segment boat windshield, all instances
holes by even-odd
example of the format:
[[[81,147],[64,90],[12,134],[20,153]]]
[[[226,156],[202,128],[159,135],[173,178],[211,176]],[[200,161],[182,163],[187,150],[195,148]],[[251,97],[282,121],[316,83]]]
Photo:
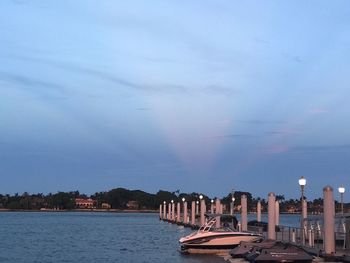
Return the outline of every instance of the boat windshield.
[[[219,232],[231,232],[236,231],[228,226],[220,226],[218,229],[216,226],[216,217],[209,219],[209,221],[203,226],[199,228],[198,232],[214,232],[212,231]]]

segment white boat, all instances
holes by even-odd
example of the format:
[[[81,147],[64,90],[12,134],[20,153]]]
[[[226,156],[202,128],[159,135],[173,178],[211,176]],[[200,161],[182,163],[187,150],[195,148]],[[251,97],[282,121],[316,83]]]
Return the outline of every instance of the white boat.
[[[249,232],[240,232],[233,229],[229,227],[224,227],[216,228],[216,217],[213,217],[203,226],[197,231],[189,235],[184,237],[179,240],[182,250],[197,249],[231,249],[239,245],[241,241],[250,242],[257,242],[262,240],[262,236],[258,234]]]

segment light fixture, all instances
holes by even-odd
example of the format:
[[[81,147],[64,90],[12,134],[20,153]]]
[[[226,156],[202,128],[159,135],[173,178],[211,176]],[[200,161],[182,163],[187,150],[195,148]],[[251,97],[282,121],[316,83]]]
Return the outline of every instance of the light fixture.
[[[201,201],[203,199],[203,195],[200,195],[199,198]]]
[[[185,198],[182,198],[182,201],[185,202]]]
[[[301,186],[305,186],[306,184],[306,179],[302,176],[299,180],[299,185]]]
[[[339,193],[342,194],[345,192],[345,188],[342,186],[338,188]]]

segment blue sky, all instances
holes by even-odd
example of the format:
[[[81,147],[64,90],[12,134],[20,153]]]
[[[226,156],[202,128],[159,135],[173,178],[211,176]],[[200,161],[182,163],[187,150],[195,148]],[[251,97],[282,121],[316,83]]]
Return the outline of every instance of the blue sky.
[[[0,1],[0,172],[2,193],[29,192],[50,192],[74,190],[89,193],[120,187],[156,192],[160,189],[202,192],[212,196],[221,196],[233,189],[252,192],[256,196],[266,197],[270,191],[296,199],[300,194],[297,181],[300,176],[307,177],[306,195],[310,198],[320,197],[325,185],[350,187],[350,124],[348,120],[350,109],[350,3],[346,1],[59,1],[16,1]]]

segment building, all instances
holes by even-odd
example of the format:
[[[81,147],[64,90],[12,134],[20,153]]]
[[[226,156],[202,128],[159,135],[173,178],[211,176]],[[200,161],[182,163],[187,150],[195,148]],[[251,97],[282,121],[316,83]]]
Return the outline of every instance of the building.
[[[102,209],[111,209],[111,205],[107,203],[102,203],[101,206]]]
[[[90,198],[86,199],[87,198],[76,198],[75,200],[76,208],[88,209],[95,208],[96,206],[97,201],[96,203],[96,201]]]
[[[128,203],[126,205],[128,209],[139,209],[139,203],[136,201],[128,201]]]

